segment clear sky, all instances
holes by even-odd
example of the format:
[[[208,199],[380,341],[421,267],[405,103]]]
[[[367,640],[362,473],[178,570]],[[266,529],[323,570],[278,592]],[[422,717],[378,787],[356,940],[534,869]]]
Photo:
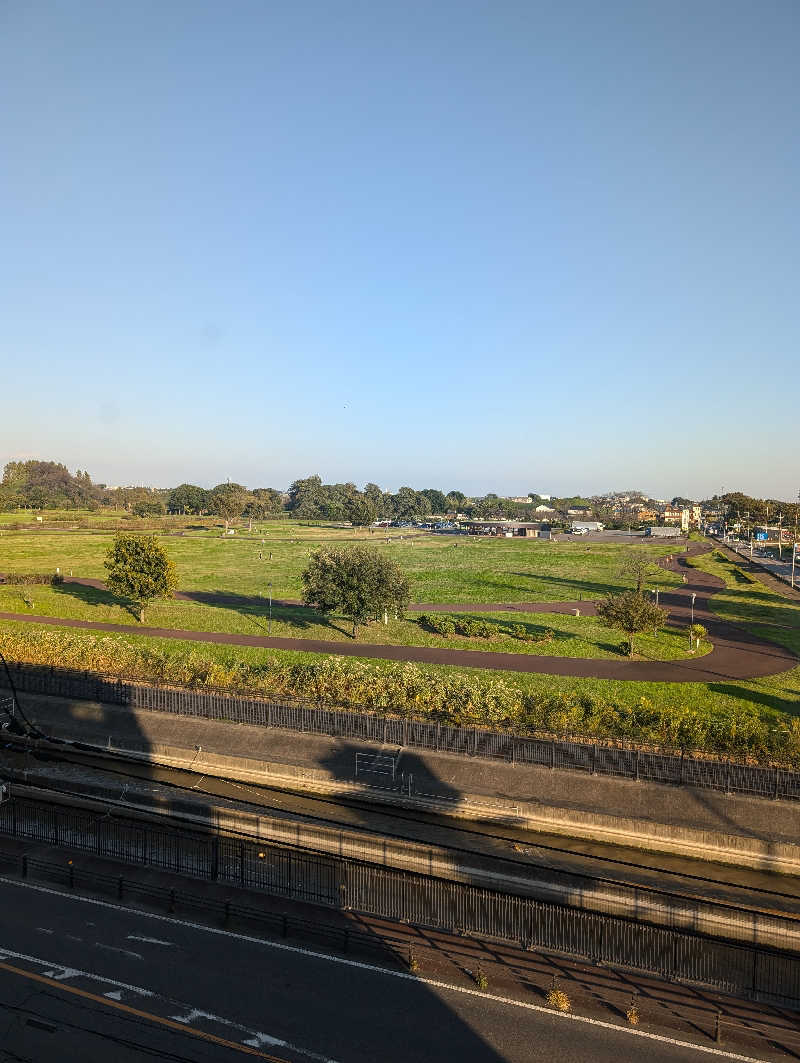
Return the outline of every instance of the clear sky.
[[[111,484],[240,481],[250,486],[284,486],[298,476],[497,493],[572,493],[638,487],[658,495],[709,495],[723,488],[795,499],[800,485],[797,451],[800,208],[800,5],[794,0],[605,0],[257,0],[135,0],[1,0],[0,19],[0,462],[25,455],[63,461]]]

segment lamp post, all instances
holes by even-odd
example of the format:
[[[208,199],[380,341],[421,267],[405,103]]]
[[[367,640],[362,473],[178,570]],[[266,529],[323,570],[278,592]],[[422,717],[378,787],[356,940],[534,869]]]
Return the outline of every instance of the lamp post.
[[[696,597],[696,592],[692,592],[691,597],[691,624],[694,625],[694,605]]]
[[[268,631],[268,635],[272,634],[271,633],[272,613],[272,581],[270,581],[268,585],[269,587],[269,610]]]
[[[796,542],[793,545],[792,559],[791,582],[791,587],[794,588],[795,586],[795,566],[798,549],[800,549],[800,543]]]

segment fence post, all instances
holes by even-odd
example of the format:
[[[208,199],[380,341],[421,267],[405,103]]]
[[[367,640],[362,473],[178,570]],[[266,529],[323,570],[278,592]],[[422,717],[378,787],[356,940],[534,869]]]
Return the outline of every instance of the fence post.
[[[726,794],[730,794],[732,792],[730,787],[731,775],[731,762],[729,757],[726,764],[725,789]]]
[[[473,756],[477,756],[478,750],[478,731],[476,728],[473,732]]]
[[[720,1009],[718,1009],[716,1015],[714,1039],[715,1043],[722,1043],[722,1023],[721,1021],[722,1013]]]
[[[441,723],[437,723],[436,742],[435,748],[438,752],[440,749],[441,725]]]
[[[635,759],[635,781],[640,781],[640,751],[637,747]]]
[[[556,742],[554,737],[551,741],[551,752],[550,769],[553,770],[555,769]]]
[[[682,785],[684,784],[684,750],[682,747],[680,756],[679,775],[679,784]]]
[[[212,839],[211,848],[211,869],[210,867],[211,878],[214,882],[218,880],[219,862],[219,837],[215,835]]]
[[[408,747],[408,718],[404,719],[403,742],[404,746]]]
[[[592,764],[591,775],[597,775],[597,769],[598,747],[596,742],[593,747]]]
[[[773,799],[778,799],[779,795],[779,783],[780,771],[777,765],[774,769],[775,779],[774,777]]]

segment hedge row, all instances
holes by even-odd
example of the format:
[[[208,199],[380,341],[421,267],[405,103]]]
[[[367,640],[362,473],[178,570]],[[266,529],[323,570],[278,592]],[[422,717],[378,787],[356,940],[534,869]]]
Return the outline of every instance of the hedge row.
[[[800,720],[740,705],[725,711],[703,713],[691,707],[659,705],[644,697],[630,705],[576,691],[525,690],[504,678],[479,672],[427,671],[414,663],[376,663],[333,656],[315,660],[291,661],[267,655],[255,662],[232,658],[224,662],[197,648],[177,654],[136,644],[122,637],[41,629],[34,631],[4,629],[2,647],[8,660],[88,670],[144,680],[158,680],[196,688],[239,690],[271,696],[299,697],[330,705],[412,713],[459,725],[488,727],[523,734],[544,730],[559,733],[580,733],[738,756],[800,768]]]
[[[57,585],[64,583],[64,577],[60,573],[52,574],[30,573],[10,573],[0,578],[0,581],[8,585]]]

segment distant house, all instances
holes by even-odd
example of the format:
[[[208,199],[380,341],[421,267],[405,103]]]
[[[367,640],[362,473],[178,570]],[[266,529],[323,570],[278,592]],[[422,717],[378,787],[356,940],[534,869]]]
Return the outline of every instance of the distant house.
[[[675,507],[670,505],[671,506],[665,506],[661,513],[661,517],[665,524],[674,522],[679,524],[682,520],[683,514],[682,508]]]
[[[658,514],[655,510],[644,508],[640,508],[635,515],[640,522],[651,522],[657,519]]]
[[[674,538],[679,537],[683,534],[680,527],[672,526],[651,526],[646,529],[646,536],[662,538]]]
[[[570,516],[575,517],[591,516],[592,511],[587,508],[578,508],[574,509],[568,509],[566,513]]]
[[[604,530],[604,524],[597,521],[572,521],[572,530],[573,534],[586,534],[592,532],[600,532]]]
[[[552,508],[544,504],[541,504],[535,507],[534,512],[539,513],[553,513],[556,511]]]
[[[522,497],[520,496],[510,498],[507,500],[514,503],[523,504],[527,504],[531,502],[530,496],[526,496]]]

